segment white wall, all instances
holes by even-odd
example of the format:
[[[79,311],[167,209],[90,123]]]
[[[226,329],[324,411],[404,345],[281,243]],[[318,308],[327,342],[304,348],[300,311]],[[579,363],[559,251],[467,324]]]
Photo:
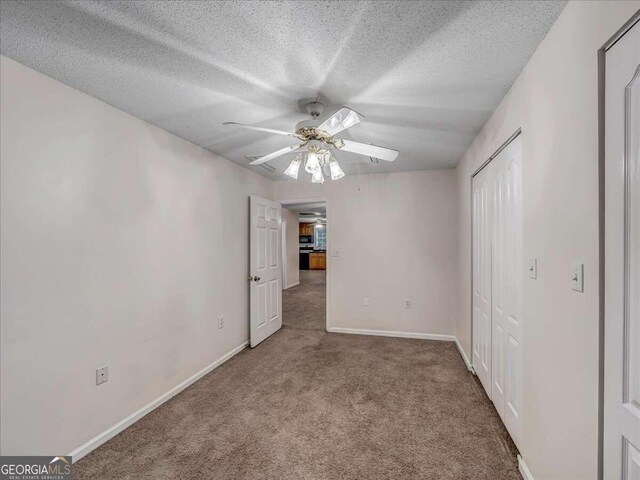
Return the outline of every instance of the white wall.
[[[470,294],[470,176],[517,128],[522,127],[523,155],[524,258],[538,257],[538,280],[524,279],[524,394],[523,457],[535,479],[591,479],[597,476],[598,358],[598,278],[598,84],[597,51],[640,6],[639,1],[607,2],[570,2],[537,50],[510,91],[464,156],[456,170],[460,211],[458,219],[460,275],[457,286],[460,309],[456,334],[470,358],[471,325]],[[585,292],[579,293],[570,290],[571,262],[585,263]]]
[[[2,56],[1,61],[1,390],[2,455],[66,454],[248,340],[248,244],[248,194],[271,197],[270,181]],[[95,367],[109,364],[109,383],[95,387]],[[218,314],[225,314],[225,328],[218,330]]]
[[[275,182],[274,197],[278,200],[326,199],[328,203],[328,277],[329,319],[330,327],[428,334],[453,334],[457,298],[454,291],[456,278],[457,246],[456,227],[457,204],[455,186],[455,172],[451,170],[440,170],[357,176],[348,176],[337,181],[328,181],[323,185],[312,185],[307,177],[303,180]],[[404,308],[404,298],[412,299],[413,307],[410,311]],[[340,257],[331,257],[331,249],[339,249]],[[369,307],[363,306],[363,297],[370,297]]]
[[[282,207],[282,219],[286,221],[286,245],[285,249],[286,257],[286,288],[299,284],[299,214]]]

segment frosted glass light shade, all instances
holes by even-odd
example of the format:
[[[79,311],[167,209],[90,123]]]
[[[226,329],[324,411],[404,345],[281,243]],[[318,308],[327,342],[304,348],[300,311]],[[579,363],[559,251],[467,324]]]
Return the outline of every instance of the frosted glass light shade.
[[[302,155],[298,155],[290,164],[284,172],[284,174],[294,179],[297,179],[299,170],[302,160]]]
[[[318,165],[318,167],[312,174],[312,183],[323,184],[324,182],[324,177],[322,171],[322,170]]]
[[[344,177],[345,175],[344,171],[341,168],[335,157],[331,156],[331,158],[329,162],[330,171],[332,180],[337,180]]]
[[[319,156],[314,152],[311,151],[307,153],[307,160],[305,165],[305,169],[308,173],[312,173],[312,174],[316,171],[320,169]]]

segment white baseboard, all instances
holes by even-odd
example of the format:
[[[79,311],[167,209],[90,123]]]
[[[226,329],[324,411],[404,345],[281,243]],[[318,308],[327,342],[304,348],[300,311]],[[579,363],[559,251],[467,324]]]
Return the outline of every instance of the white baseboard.
[[[296,282],[285,287],[285,290],[299,285],[300,284],[299,280],[298,282]]]
[[[517,456],[518,461],[518,465],[519,471],[522,476],[524,480],[534,480],[534,478],[523,459],[521,455]]]
[[[156,408],[164,403],[237,354],[246,348],[249,342],[244,342],[209,365],[172,389],[154,400],[103,432],[76,449],[67,455],[72,457],[72,462],[74,463],[125,429]]]
[[[469,371],[473,372],[474,373],[471,363],[468,358],[457,338],[456,336],[455,338],[455,342],[462,357]]]
[[[328,327],[326,331],[333,333],[353,334],[404,338],[409,338],[433,340],[444,341],[455,341],[455,337],[452,335],[420,333],[380,330],[373,330],[349,328],[337,327]]]
[[[462,348],[457,338],[453,335],[420,333],[378,330],[357,329],[353,328],[333,327],[327,326],[327,332],[334,333],[353,334],[391,337],[402,338],[410,338],[443,341],[451,341],[455,343],[464,362],[469,371],[474,372],[471,364],[466,354]]]

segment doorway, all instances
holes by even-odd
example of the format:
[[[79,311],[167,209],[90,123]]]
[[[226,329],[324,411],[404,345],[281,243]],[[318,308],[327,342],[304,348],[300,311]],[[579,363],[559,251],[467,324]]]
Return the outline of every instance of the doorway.
[[[308,201],[281,202],[283,222],[286,222],[285,239],[282,243],[282,257],[286,259],[286,282],[283,286],[282,308],[283,316],[283,328],[313,331],[327,331],[327,277],[328,269],[327,244],[330,234],[327,218],[327,202],[323,200]]]

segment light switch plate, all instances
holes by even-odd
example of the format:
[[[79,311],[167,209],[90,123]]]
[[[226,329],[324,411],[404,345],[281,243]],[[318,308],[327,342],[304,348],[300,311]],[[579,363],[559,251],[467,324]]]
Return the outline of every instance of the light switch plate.
[[[584,292],[584,265],[577,263],[573,265],[571,277],[571,284],[574,291],[580,292]]]
[[[529,261],[527,269],[528,269],[528,274],[529,278],[533,279],[537,279],[537,258],[533,257],[532,256],[529,260]]]

